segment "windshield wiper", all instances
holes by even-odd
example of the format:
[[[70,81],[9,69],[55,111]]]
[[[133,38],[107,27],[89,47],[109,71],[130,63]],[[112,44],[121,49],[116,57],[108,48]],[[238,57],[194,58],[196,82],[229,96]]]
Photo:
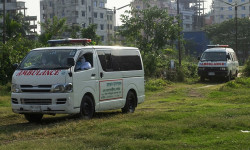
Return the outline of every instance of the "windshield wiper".
[[[56,67],[54,68],[48,68],[52,70],[63,69],[69,69],[69,67]]]

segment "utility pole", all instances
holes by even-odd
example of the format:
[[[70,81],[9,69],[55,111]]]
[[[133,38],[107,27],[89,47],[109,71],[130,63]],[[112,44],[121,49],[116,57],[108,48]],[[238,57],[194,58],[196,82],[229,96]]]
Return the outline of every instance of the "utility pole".
[[[3,42],[5,45],[6,37],[6,20],[5,22],[6,18],[6,10],[5,6],[6,4],[6,0],[3,0],[3,34],[2,32],[3,36]]]
[[[180,38],[181,34],[179,29],[178,32],[178,45],[179,59],[179,68],[181,68],[181,43]],[[180,30],[180,21],[181,19],[179,7],[179,0],[177,0],[177,15],[179,16],[178,21],[178,26]]]
[[[219,1],[231,6],[235,7],[235,50],[237,54],[238,52],[238,25],[237,12],[238,6],[242,6],[250,3],[250,2],[248,2],[241,4],[238,5],[236,1],[234,4],[233,4],[226,2],[222,0],[219,0]]]

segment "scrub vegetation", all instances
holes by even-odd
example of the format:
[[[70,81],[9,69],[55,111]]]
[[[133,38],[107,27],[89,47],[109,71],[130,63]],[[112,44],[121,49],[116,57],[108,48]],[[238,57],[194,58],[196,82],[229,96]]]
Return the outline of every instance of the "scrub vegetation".
[[[7,86],[1,87],[1,91],[7,91],[1,93],[0,100],[0,149],[249,149],[250,147],[250,107],[249,78],[237,78],[236,80],[225,83],[198,83],[194,84],[176,83],[169,83],[159,79],[147,81],[146,85],[147,89],[145,102],[137,107],[135,113],[129,114],[122,114],[120,110],[97,113],[92,120],[82,120],[74,116],[63,115],[49,116],[45,116],[40,124],[34,124],[28,123],[22,115],[15,114],[11,111],[10,98]],[[154,87],[161,87],[157,89]]]

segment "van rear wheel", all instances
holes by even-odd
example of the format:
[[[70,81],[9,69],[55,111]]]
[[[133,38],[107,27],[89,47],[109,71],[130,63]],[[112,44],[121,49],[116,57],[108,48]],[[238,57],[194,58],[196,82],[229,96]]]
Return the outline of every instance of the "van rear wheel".
[[[126,102],[124,107],[122,108],[122,112],[125,113],[130,113],[128,112],[133,113],[135,111],[136,103],[136,98],[135,94],[131,91],[129,91],[126,98]]]
[[[93,118],[93,116],[95,112],[95,108],[94,103],[91,97],[86,95],[87,96],[84,96],[81,103],[80,112],[80,117],[85,119],[89,119]]]
[[[31,123],[37,123],[41,122],[42,118],[43,118],[43,114],[24,114],[26,120],[27,120]]]

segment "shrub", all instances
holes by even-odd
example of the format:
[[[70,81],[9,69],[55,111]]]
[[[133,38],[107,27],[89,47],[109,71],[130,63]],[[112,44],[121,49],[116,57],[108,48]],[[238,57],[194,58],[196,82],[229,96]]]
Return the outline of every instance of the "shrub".
[[[243,70],[242,71],[243,76],[248,77],[250,77],[250,58],[249,58],[244,66]]]
[[[171,83],[165,80],[161,79],[148,79],[150,80],[146,81],[145,88],[147,91],[155,91],[163,89],[163,88],[169,84],[171,84]]]

